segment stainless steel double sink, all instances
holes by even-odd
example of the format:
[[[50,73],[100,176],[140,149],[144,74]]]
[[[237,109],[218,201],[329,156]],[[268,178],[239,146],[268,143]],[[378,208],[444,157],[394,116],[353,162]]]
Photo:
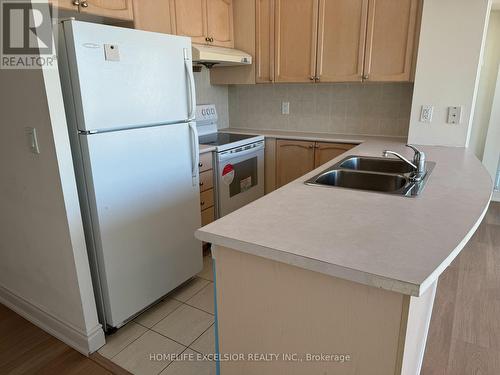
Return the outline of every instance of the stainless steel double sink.
[[[420,181],[415,181],[412,177],[413,170],[411,166],[399,159],[383,158],[351,155],[332,166],[305,182],[309,185],[335,187],[363,190],[412,197],[418,196],[422,191],[435,165],[433,162],[425,162],[427,173]]]

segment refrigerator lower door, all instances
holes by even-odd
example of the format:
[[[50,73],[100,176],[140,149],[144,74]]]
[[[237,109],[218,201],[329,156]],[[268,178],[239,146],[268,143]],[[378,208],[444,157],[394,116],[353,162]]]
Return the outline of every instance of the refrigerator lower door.
[[[73,91],[78,127],[80,131],[113,130],[145,126],[153,124],[172,123],[187,121],[191,115],[194,89],[192,82],[191,42],[189,38],[72,20],[63,22],[61,33],[64,40]]]
[[[107,326],[118,327],[146,307],[202,270],[202,251],[200,242],[194,238],[194,232],[200,225],[198,183],[193,183],[193,156],[197,150],[193,150],[192,133],[188,124],[169,125],[79,136],[81,146],[92,227],[85,229],[93,231],[95,251]]]

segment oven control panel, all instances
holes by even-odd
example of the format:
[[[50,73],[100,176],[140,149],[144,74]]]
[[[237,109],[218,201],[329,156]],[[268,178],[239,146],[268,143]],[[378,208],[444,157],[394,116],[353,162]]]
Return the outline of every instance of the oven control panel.
[[[214,104],[208,104],[204,105],[198,105],[196,108],[196,121],[199,122],[217,122],[218,117],[217,114],[216,108]]]

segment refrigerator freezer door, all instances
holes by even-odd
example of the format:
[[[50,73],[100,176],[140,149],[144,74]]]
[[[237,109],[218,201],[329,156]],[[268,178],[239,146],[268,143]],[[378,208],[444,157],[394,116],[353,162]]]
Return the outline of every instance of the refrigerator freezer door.
[[[190,83],[186,63],[191,66],[191,43],[189,38],[76,21],[65,21],[62,28],[66,46],[79,130],[86,131],[112,130],[186,121],[189,116],[191,100]]]
[[[177,124],[87,135],[80,135],[94,238],[107,324],[116,327],[200,271],[202,267],[202,256],[201,243],[194,238],[194,231],[200,227],[199,200],[199,187],[192,184],[192,150],[191,133],[188,124]]]

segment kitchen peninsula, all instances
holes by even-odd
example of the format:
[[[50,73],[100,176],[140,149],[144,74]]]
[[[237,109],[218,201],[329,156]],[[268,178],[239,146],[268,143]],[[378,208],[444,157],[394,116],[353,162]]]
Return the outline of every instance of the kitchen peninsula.
[[[487,210],[492,190],[491,177],[468,149],[428,146],[423,148],[428,160],[436,163],[422,194],[413,198],[340,188],[308,186],[304,182],[348,155],[381,156],[383,150],[390,149],[411,159],[412,152],[399,141],[370,139],[317,169],[231,214],[197,231],[197,238],[212,243],[215,271],[219,353],[297,353],[297,360],[219,362],[221,374],[418,374],[421,366],[437,283],[440,275],[459,253],[474,233]],[[349,355],[349,361],[325,360],[307,360],[307,354]]]

